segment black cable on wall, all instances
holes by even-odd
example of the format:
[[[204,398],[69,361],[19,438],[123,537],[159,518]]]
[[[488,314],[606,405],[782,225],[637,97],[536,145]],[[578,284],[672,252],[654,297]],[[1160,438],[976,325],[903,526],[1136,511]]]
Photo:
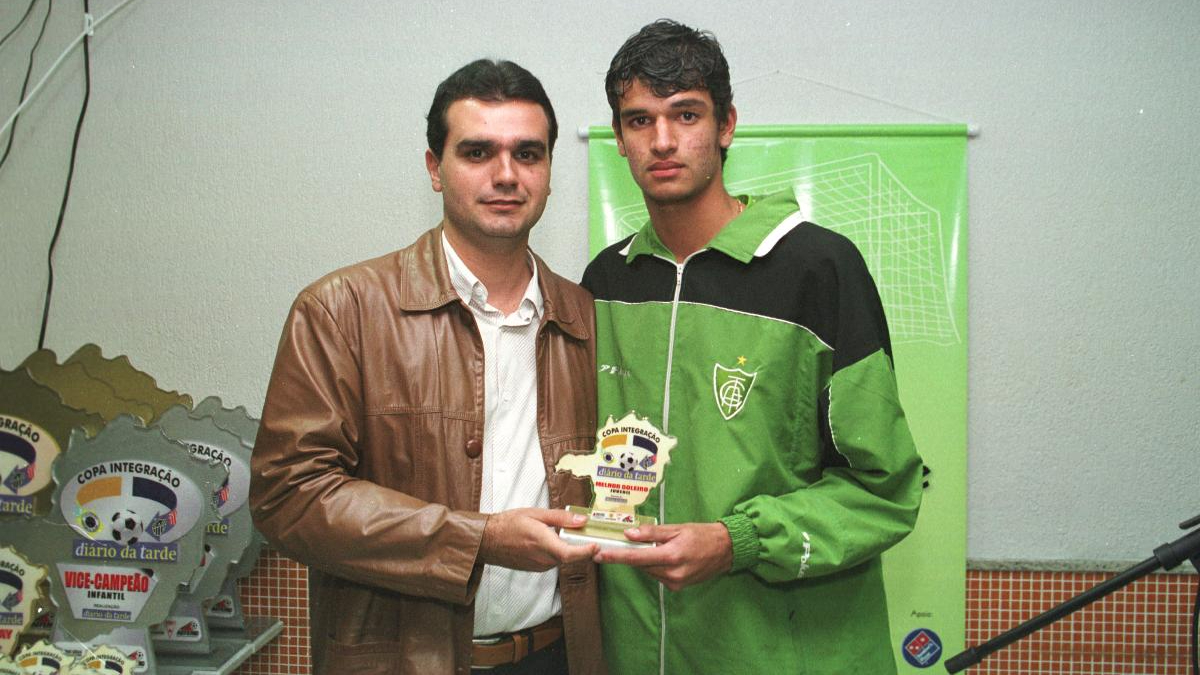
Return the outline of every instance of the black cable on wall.
[[[48,275],[44,306],[38,341],[38,350],[44,348],[44,344],[52,295],[54,278],[54,253],[62,229],[65,213],[69,199],[82,127],[88,107],[91,85],[90,60],[90,37],[85,34],[83,47],[85,80],[85,93],[76,124],[72,144],[68,172],[64,187],[63,195],[54,231],[47,253]],[[90,16],[90,0],[83,0],[84,14]]]
[[[20,28],[31,14],[33,8],[36,3],[36,0],[31,0],[20,20],[5,34],[3,38],[0,38],[0,47],[3,47],[4,43]]]
[[[27,67],[18,101],[23,101],[27,93],[36,53],[43,39],[53,6],[53,0],[47,0],[46,11],[37,37],[29,53]],[[10,154],[20,117],[16,116],[12,123],[4,152],[0,159],[0,169],[4,166]],[[22,25],[36,2],[35,0],[29,5],[25,17],[4,37],[5,41]]]

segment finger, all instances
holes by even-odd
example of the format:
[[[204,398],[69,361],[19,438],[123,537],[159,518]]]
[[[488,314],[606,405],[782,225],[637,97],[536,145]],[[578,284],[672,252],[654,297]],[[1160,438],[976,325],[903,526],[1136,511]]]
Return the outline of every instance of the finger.
[[[660,548],[654,547],[609,547],[600,550],[593,559],[598,563],[615,564],[623,564],[640,567],[653,566],[660,566],[668,564]]]
[[[670,588],[671,583],[666,573],[665,568],[659,567],[651,567],[649,568],[641,568],[643,572],[644,572],[655,581],[664,585]]]
[[[669,579],[659,581],[669,590],[673,592],[677,592],[687,587],[689,584],[683,581],[676,581]]]
[[[546,550],[560,564],[589,560],[594,557],[600,548],[594,544],[573,545],[567,543],[558,537],[554,537],[553,541],[548,542]]]
[[[538,509],[529,509],[527,513],[530,517],[552,527],[562,527],[574,529],[582,527],[587,523],[588,517],[585,515],[572,513],[566,510]]]
[[[567,545],[565,552],[559,556],[560,563],[565,564],[584,561],[592,559],[599,551],[599,547],[596,544],[578,545]]]
[[[642,525],[635,528],[625,529],[624,534],[628,540],[640,542],[653,542],[660,543],[668,541],[676,535],[679,530],[677,526],[667,525]]]

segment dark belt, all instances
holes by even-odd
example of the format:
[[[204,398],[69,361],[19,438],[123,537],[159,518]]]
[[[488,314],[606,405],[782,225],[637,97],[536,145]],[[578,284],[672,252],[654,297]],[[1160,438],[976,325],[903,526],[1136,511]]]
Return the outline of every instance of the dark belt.
[[[471,666],[475,668],[492,668],[497,666],[517,663],[529,655],[555,643],[563,637],[563,625],[561,616],[556,616],[538,625],[511,633],[473,639]]]

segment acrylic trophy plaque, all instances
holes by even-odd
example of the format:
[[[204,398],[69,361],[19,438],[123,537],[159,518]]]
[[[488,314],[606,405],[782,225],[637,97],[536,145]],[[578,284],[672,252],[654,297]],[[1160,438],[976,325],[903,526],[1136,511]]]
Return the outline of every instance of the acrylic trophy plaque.
[[[74,663],[74,659],[68,654],[56,646],[45,641],[40,641],[34,644],[24,647],[16,656],[14,661],[24,675],[58,675],[62,672],[66,672]]]
[[[649,543],[629,541],[624,535],[625,530],[639,525],[656,523],[656,518],[637,514],[636,509],[662,480],[670,452],[676,444],[676,438],[664,434],[644,418],[638,418],[633,411],[617,421],[610,417],[597,433],[597,441],[592,454],[568,454],[560,458],[555,468],[592,481],[594,497],[591,507],[569,506],[568,511],[589,516],[587,524],[579,530],[562,529],[560,536],[570,543],[582,544],[593,543],[602,546],[653,546]]]
[[[31,380],[53,392],[60,400],[60,405],[94,415],[85,426],[92,435],[107,422],[121,415],[131,415],[142,420],[151,419],[154,415],[153,408],[147,404],[119,397],[110,384],[91,375],[81,363],[58,363],[55,353],[51,350],[44,349],[31,353],[16,371],[26,374]],[[28,636],[51,636],[56,613],[47,603],[28,632]],[[59,445],[64,451],[69,438],[69,430],[59,437]]]
[[[237,582],[253,573],[266,539],[251,525],[249,542],[239,558],[233,562],[219,593],[206,608],[206,615],[210,626],[221,636],[232,638],[243,637],[248,639],[279,623],[277,619],[256,618],[253,622],[257,628],[249,627],[243,612],[237,588]],[[231,476],[245,471],[247,491],[250,467],[250,454],[253,448],[258,428],[258,421],[250,416],[244,407],[224,408],[220,399],[216,397],[206,397],[192,410],[191,416],[197,418],[210,418],[219,427],[237,436],[241,440],[242,448],[231,453],[234,461],[230,465]],[[231,509],[243,508],[237,504],[244,504],[248,493],[239,494],[235,493],[230,496],[233,503],[227,506]],[[231,482],[242,482],[235,479],[231,477]]]
[[[154,417],[154,411],[149,405],[118,396],[110,384],[90,375],[81,363],[67,363],[59,364],[53,351],[44,349],[33,353],[20,365],[35,381],[55,391],[67,406],[99,415],[106,423],[123,414],[130,414],[145,422]]]
[[[157,672],[148,628],[165,620],[181,585],[188,583],[202,559],[206,524],[219,519],[211,495],[222,482],[224,471],[216,465],[194,460],[183,446],[166,438],[160,430],[141,427],[131,416],[121,416],[111,422],[92,440],[77,431],[54,468],[54,506],[48,519],[50,528],[31,549],[31,559],[52,566],[51,594],[57,607],[53,636],[55,645],[78,657],[96,646],[107,643],[139,661],[135,672]]]
[[[218,520],[208,524],[206,530],[205,562],[187,587],[177,598],[167,619],[150,630],[156,651],[161,656],[168,654],[212,654],[213,647],[203,604],[219,593],[232,563],[241,557],[250,540],[252,526],[248,508],[243,508],[248,494],[249,470],[245,460],[236,456],[243,447],[239,438],[217,426],[211,418],[194,418],[189,416],[190,410],[178,404],[166,411],[155,424],[168,438],[180,442],[195,459],[214,463],[224,470],[224,477],[211,497],[218,512]],[[224,658],[215,657],[218,663]]]
[[[50,512],[53,488],[52,464],[67,447],[73,429],[82,428],[92,436],[104,426],[104,420],[99,416],[71,408],[64,404],[57,392],[38,383],[23,368],[12,372],[0,371],[0,502],[0,543],[9,543],[22,552],[26,544],[37,539],[40,520]],[[26,589],[25,594],[37,599],[33,608],[34,624],[21,630],[25,641],[50,636],[53,612],[50,602],[47,578],[38,589]]]
[[[66,406],[55,391],[38,383],[23,369],[11,372],[0,371],[0,484],[0,527],[8,516],[43,516],[49,512],[52,487],[51,465],[66,447],[73,429],[81,426],[92,436],[102,428],[104,420],[96,415]]]
[[[248,503],[251,452],[258,425],[242,408],[226,409],[218,397],[208,397],[191,410],[176,406],[167,411],[157,422],[166,435],[183,443],[195,457],[216,460],[227,469],[227,479],[213,495],[221,521],[209,525],[206,543],[215,565],[189,594],[182,594],[172,609],[173,628],[160,625],[153,635],[159,655],[159,675],[189,675],[194,671],[216,670],[214,664],[229,664],[240,655],[258,651],[282,631],[282,621],[273,618],[257,617],[248,620],[242,615],[236,582],[252,572],[262,546],[262,537],[254,530]],[[189,642],[189,632],[179,635],[178,626],[197,625],[212,639],[206,641],[212,651],[206,655],[198,651],[200,641]],[[167,633],[168,629],[176,631],[173,641]]]
[[[40,599],[42,586],[48,572],[44,566],[35,565],[30,562],[13,547],[3,545],[0,549],[0,655],[10,655],[14,652],[20,638],[32,622],[35,610],[35,603]]]
[[[173,406],[180,405],[190,409],[192,402],[191,396],[174,391],[169,392],[159,388],[154,377],[134,367],[128,357],[123,355],[108,360],[103,356],[101,348],[97,345],[88,343],[82,346],[64,362],[65,367],[78,364],[93,378],[107,383],[118,397],[145,405],[150,411],[150,417],[143,418],[147,424],[151,423]]]
[[[66,675],[134,675],[137,663],[124,654],[119,650],[110,646],[105,645],[88,650],[77,658],[69,670],[61,671]]]

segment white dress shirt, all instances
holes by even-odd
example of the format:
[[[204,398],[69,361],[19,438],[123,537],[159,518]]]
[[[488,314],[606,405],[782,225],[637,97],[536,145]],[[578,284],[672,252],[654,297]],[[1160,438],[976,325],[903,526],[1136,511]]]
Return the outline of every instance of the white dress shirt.
[[[507,315],[487,303],[488,289],[466,266],[443,233],[443,244],[453,287],[476,319],[484,347],[485,383],[485,407],[480,512],[493,513],[520,507],[549,508],[549,492],[536,424],[537,403],[536,337],[544,307],[532,255],[528,258],[533,274],[518,308]],[[538,624],[561,612],[561,601],[557,590],[558,568],[540,573],[518,571],[486,564],[475,600],[474,636],[484,636],[515,631]]]

